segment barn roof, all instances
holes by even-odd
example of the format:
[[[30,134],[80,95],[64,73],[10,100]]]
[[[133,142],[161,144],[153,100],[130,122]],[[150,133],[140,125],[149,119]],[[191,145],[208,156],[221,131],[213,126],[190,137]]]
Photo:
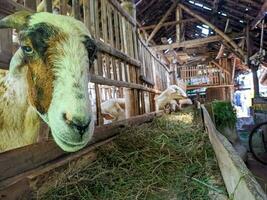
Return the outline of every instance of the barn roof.
[[[264,16],[267,5],[264,0],[181,0],[180,3],[210,22],[222,31],[223,31],[233,39],[246,52],[246,43],[244,39],[246,35],[246,26],[250,27],[251,46],[252,54],[259,50],[261,32],[261,28],[257,27],[252,30],[256,22]],[[167,12],[174,2],[174,0],[134,0],[136,5],[137,13],[137,19],[140,24],[140,28],[146,31],[149,35]],[[216,36],[216,32],[203,23],[193,18],[193,17],[183,10],[182,13],[182,35],[181,40],[184,41]],[[153,42],[150,42],[150,46],[176,43],[176,9],[173,9],[164,22],[170,22],[170,23],[161,27],[156,33],[153,38]],[[214,42],[201,45],[191,48],[182,47],[174,49],[177,52],[183,51],[190,55],[199,56],[197,55],[209,52],[209,57],[214,58],[220,49],[221,41],[214,38]],[[166,49],[162,52],[167,56],[172,52]],[[267,38],[267,32],[264,30],[264,38]],[[224,29],[229,19],[227,31]],[[264,44],[264,48],[266,48],[267,40]],[[231,52],[224,51],[229,55]]]

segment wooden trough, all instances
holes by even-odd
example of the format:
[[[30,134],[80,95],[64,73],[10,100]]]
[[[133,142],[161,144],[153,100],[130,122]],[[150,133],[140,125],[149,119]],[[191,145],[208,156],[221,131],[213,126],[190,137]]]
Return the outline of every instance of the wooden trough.
[[[230,199],[241,200],[266,200],[267,196],[261,187],[252,174],[247,168],[245,164],[234,149],[230,143],[215,127],[214,123],[213,123],[209,114],[204,105],[201,106],[205,125],[207,132],[208,132],[210,141],[212,145],[217,158],[220,169],[229,195]]]
[[[156,117],[160,116],[164,113],[160,111],[133,117],[129,119],[113,123],[108,125],[104,125],[100,127],[96,127],[93,140],[82,150],[74,153],[67,153],[63,151],[51,140],[42,142],[5,152],[0,155],[0,200],[18,199],[22,197],[22,196],[28,199],[32,198],[32,192],[39,187],[49,178],[49,174],[55,170],[63,167],[67,167],[71,162],[77,162],[78,160],[85,159],[88,161],[96,159],[92,151],[96,148],[111,141],[119,134],[121,129],[129,126],[138,125],[143,123],[150,122]]]

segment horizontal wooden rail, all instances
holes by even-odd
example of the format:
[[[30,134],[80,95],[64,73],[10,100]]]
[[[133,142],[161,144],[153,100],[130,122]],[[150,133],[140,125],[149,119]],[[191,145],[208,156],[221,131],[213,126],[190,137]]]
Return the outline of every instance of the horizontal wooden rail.
[[[103,42],[99,40],[97,40],[97,46],[100,52],[101,51],[105,53],[107,53],[115,57],[123,60],[127,62],[127,63],[137,67],[141,67],[141,65],[140,61],[137,60],[118,50]]]
[[[207,85],[203,84],[199,84],[201,85],[187,85],[187,90],[196,89],[205,87],[206,88],[214,88],[229,87],[233,87],[235,86],[230,84],[228,85],[223,85],[225,84],[221,85],[215,85],[205,84]]]
[[[259,184],[251,173],[247,168],[244,162],[239,156],[229,141],[219,132],[217,130],[211,119],[209,114],[204,105],[202,105],[201,108],[203,113],[204,121],[206,127],[208,132],[210,141],[212,145],[217,158],[219,167],[221,172],[228,192],[231,199],[240,200],[266,200],[267,196],[266,195]]]
[[[7,187],[7,182],[2,181],[9,178],[20,174],[27,171],[38,167],[58,158],[64,156],[71,156],[80,152],[72,153],[67,153],[63,151],[55,144],[53,140],[43,142],[34,144],[23,147],[6,152],[0,153],[0,182],[0,190]],[[137,116],[110,124],[101,126],[96,128],[94,134],[94,138],[89,143],[85,149],[98,142],[103,141],[119,133],[121,129],[129,126],[138,125],[143,123],[152,121],[156,116],[161,116],[164,112],[160,111]]]
[[[95,75],[91,75],[91,79],[90,81],[97,84],[108,85],[110,86],[123,87],[129,88],[142,90],[154,93],[161,93],[160,91],[146,87],[142,85],[133,83],[130,83],[122,81],[112,80],[101,76]]]

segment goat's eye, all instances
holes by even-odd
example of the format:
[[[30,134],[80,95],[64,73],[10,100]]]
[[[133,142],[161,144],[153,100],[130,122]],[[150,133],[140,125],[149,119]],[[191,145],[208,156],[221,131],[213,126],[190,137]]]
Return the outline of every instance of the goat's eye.
[[[32,54],[33,53],[33,49],[29,46],[23,46],[21,47],[24,53],[27,54]]]

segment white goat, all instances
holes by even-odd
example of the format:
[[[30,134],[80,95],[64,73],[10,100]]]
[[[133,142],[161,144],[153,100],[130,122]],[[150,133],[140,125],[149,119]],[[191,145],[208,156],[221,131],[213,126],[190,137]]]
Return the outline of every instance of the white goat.
[[[117,121],[125,119],[125,99],[123,98],[117,98],[115,99],[110,99],[102,103],[101,104],[101,113],[104,119],[113,121]]]
[[[181,99],[187,98],[185,91],[176,85],[170,85],[167,89],[162,92],[159,96],[155,98],[156,104],[156,110],[161,110],[165,108],[165,107],[171,100],[178,99],[178,100]]]

